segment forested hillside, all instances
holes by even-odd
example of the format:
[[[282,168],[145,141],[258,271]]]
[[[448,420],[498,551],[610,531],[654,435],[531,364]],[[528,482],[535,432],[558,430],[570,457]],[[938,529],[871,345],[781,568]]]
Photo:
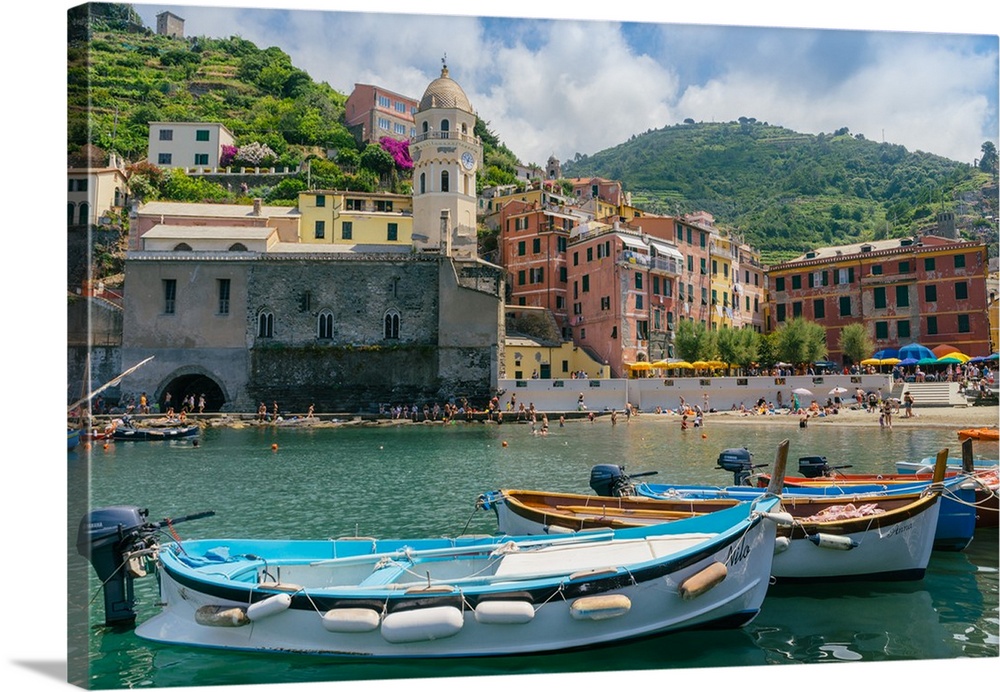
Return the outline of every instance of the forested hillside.
[[[810,247],[905,235],[935,225],[938,212],[955,211],[960,229],[977,236],[991,233],[995,244],[997,190],[995,166],[991,172],[922,152],[910,152],[900,145],[871,141],[844,128],[832,134],[806,135],[743,117],[737,123],[687,123],[648,132],[610,149],[588,156],[581,155],[563,165],[564,175],[578,177],[592,175],[621,180],[636,206],[658,213],[682,213],[703,209],[712,213],[721,227],[739,229],[749,241],[774,259],[795,255]]]

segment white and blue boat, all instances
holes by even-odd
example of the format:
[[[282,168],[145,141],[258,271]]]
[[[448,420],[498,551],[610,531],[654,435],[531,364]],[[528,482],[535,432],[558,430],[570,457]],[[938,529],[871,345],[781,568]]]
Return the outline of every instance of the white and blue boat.
[[[158,573],[162,610],[136,628],[138,637],[162,643],[240,651],[390,658],[487,656],[570,650],[693,628],[742,627],[756,616],[767,591],[775,548],[777,496],[769,495],[711,514],[666,524],[556,536],[463,536],[454,538],[297,540],[210,539],[159,544],[155,536],[167,521],[147,523],[147,512],[126,505],[92,511],[81,522],[77,549],[89,558],[105,587],[105,611],[109,623],[135,621],[130,580],[153,567]]]

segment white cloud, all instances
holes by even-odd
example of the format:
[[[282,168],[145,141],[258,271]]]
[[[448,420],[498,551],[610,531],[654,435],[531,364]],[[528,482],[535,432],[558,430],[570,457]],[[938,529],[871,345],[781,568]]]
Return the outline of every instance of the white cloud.
[[[986,139],[996,140],[998,64],[996,36],[987,52],[973,52],[970,36],[917,33],[697,25],[698,12],[670,10],[670,24],[644,24],[641,32],[612,21],[535,21],[528,25],[508,21],[488,34],[475,16],[394,14],[382,12],[262,11],[185,5],[179,9],[191,34],[245,37],[261,46],[278,45],[314,78],[348,94],[356,83],[373,83],[417,99],[439,72],[441,59],[446,53],[451,72],[491,130],[525,162],[543,163],[552,153],[565,161],[577,152],[589,154],[620,143],[637,134],[687,119],[725,121],[747,116],[802,132],[828,132],[846,126],[853,132],[953,158],[971,162]],[[866,25],[906,28],[915,17],[883,19],[866,8]],[[744,22],[809,25],[794,13],[777,22],[755,7],[755,14]],[[537,15],[541,9],[521,2],[494,11],[508,16]],[[627,1],[620,12],[628,21],[665,21],[653,15],[638,16]],[[137,6],[149,23],[162,6]],[[825,19],[852,28],[848,13]],[[740,23],[739,7],[732,8],[724,16],[735,24]],[[359,10],[358,3],[338,2],[338,9]],[[422,12],[453,12],[448,9],[422,5]],[[550,11],[567,16],[576,9],[556,8]],[[376,6],[399,12],[391,3],[379,2]]]

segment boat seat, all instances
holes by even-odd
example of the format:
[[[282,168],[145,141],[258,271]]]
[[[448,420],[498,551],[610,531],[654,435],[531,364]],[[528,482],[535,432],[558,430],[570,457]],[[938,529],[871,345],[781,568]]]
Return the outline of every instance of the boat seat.
[[[394,561],[391,565],[374,570],[373,572],[358,584],[359,587],[387,585],[392,583],[405,573],[412,565],[408,562],[399,563]]]

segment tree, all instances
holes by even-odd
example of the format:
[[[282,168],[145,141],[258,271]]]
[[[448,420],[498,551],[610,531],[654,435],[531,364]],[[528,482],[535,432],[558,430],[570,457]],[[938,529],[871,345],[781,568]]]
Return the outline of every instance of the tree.
[[[820,324],[801,318],[794,318],[785,323],[776,333],[776,354],[779,359],[795,365],[813,362],[825,359],[827,354],[825,329]]]
[[[738,364],[742,367],[748,368],[750,364],[757,361],[759,356],[760,334],[748,328],[735,329],[730,327],[723,327],[716,334],[716,353],[720,360],[730,364]]]
[[[839,349],[854,363],[859,363],[870,356],[875,351],[875,346],[863,324],[859,323],[852,323],[841,329],[838,341]]]
[[[675,350],[679,357],[690,362],[709,357],[712,350],[713,337],[704,323],[692,320],[682,320],[678,323],[675,335]]]
[[[982,153],[982,157],[979,162],[979,169],[985,172],[995,174],[998,172],[998,152],[995,144],[991,141],[986,140],[982,145],[981,149]]]

